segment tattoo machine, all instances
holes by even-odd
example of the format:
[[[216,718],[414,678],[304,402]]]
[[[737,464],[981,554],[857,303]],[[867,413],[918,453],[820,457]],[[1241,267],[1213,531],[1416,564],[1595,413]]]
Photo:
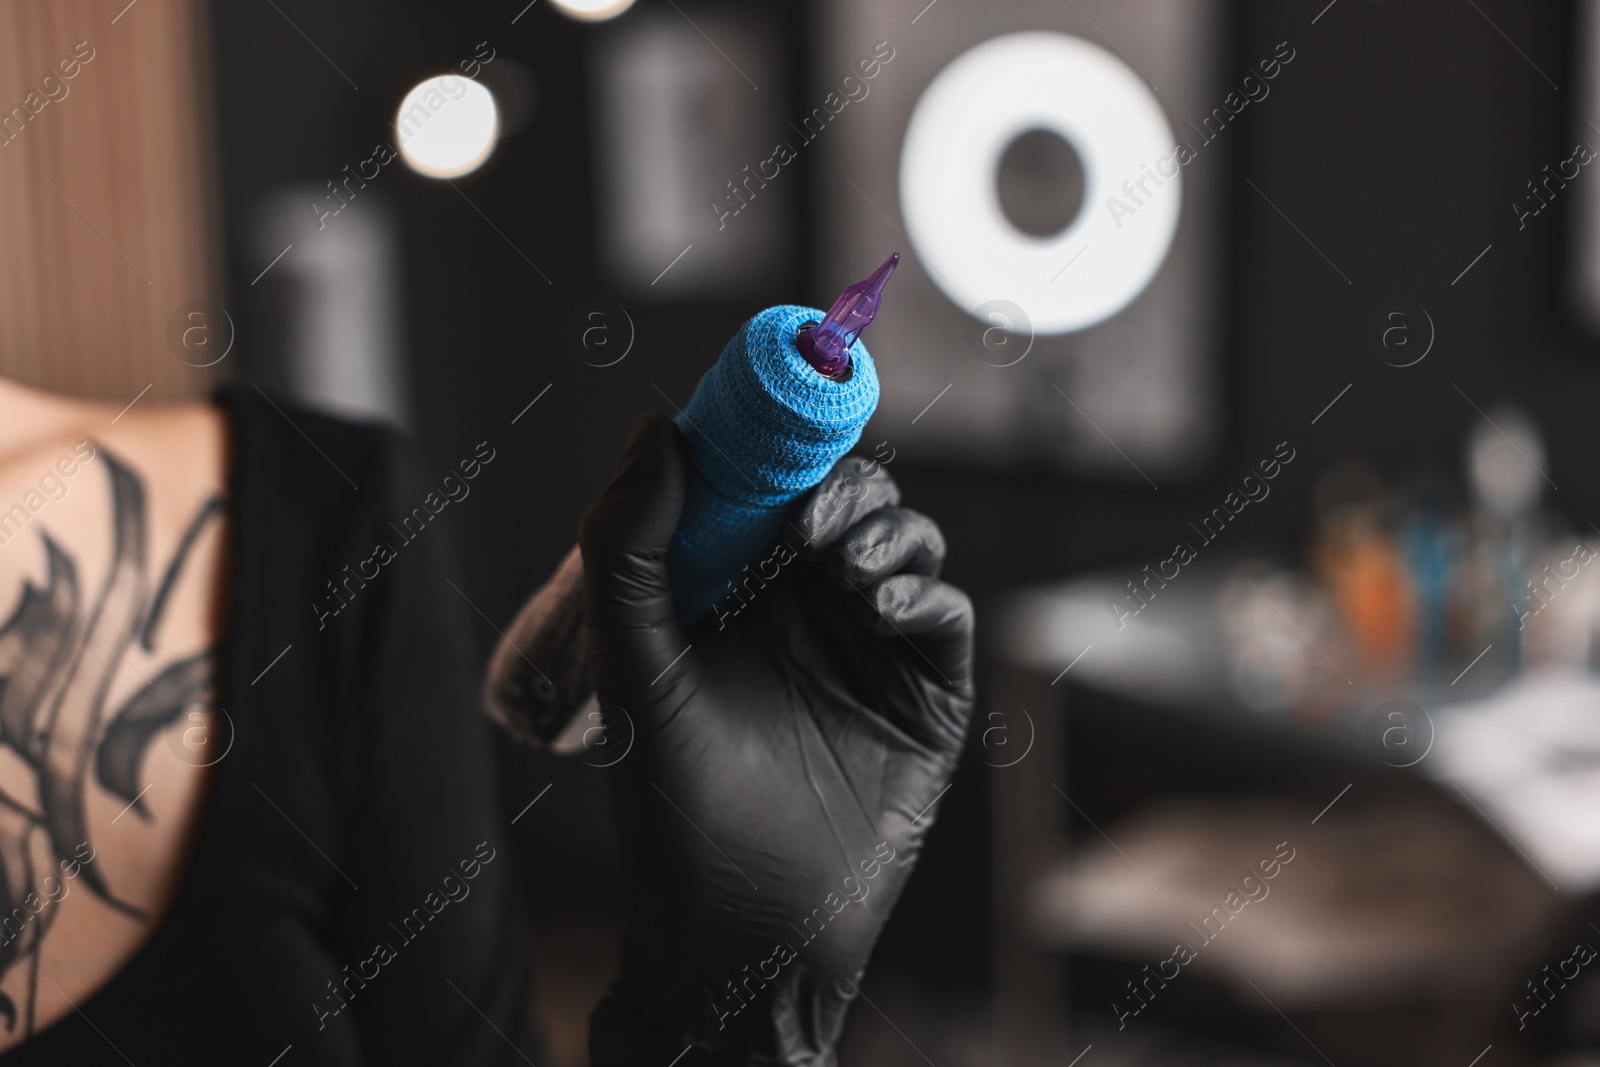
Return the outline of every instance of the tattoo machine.
[[[733,582],[771,546],[795,500],[817,485],[859,439],[880,395],[875,367],[859,335],[878,313],[882,293],[900,258],[897,252],[861,281],[847,287],[826,313],[794,304],[767,308],[745,323],[730,340],[675,421],[688,440],[694,467],[689,473],[684,510],[667,552],[668,572],[680,622],[692,623],[735,587]],[[581,555],[574,545],[555,572],[522,608],[491,660],[482,693],[487,714],[519,740],[569,750],[574,716],[593,700],[588,680]]]

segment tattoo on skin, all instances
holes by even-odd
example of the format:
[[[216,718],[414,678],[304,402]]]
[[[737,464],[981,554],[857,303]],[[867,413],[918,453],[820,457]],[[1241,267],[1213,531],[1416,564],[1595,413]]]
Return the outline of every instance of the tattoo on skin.
[[[39,532],[48,563],[43,587],[25,579],[19,605],[0,629],[0,741],[36,775],[37,809],[0,789],[0,981],[21,963],[28,965],[25,1005],[0,992],[0,1015],[8,1033],[16,1033],[20,1015],[24,1037],[33,1034],[40,948],[71,879],[78,879],[101,901],[131,918],[148,922],[147,913],[120,898],[95,860],[85,812],[89,790],[97,788],[123,800],[142,820],[152,819],[141,800],[138,770],[149,742],[187,709],[210,702],[215,690],[215,648],[169,664],[114,710],[107,707],[108,694],[131,649],[153,651],[168,598],[202,529],[224,506],[215,496],[204,503],[186,531],[152,591],[147,562],[147,528],[144,484],[131,469],[102,449],[110,482],[113,533],[107,575],[89,603],[83,601],[75,558],[45,532]]]

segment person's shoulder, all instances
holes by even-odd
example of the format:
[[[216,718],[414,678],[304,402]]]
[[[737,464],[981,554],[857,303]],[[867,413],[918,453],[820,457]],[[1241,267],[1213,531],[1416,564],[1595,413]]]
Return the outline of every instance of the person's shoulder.
[[[206,716],[216,691],[228,600],[227,427],[219,412],[205,404],[99,403],[37,395],[0,385],[0,415],[9,421],[0,436],[0,790],[23,803],[23,818],[0,827],[0,854],[71,857],[73,862],[25,865],[0,893],[0,916],[28,935],[0,960],[0,1014],[25,1014],[40,1029],[71,1013],[133,958],[170,905],[209,789],[210,767],[174,740]],[[61,989],[61,998],[37,1000],[41,978]],[[0,1047],[24,1037],[27,1027],[0,1035]]]

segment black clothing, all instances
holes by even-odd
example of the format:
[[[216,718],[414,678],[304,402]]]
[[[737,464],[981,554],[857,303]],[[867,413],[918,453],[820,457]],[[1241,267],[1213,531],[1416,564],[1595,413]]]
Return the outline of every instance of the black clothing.
[[[477,675],[463,599],[448,583],[446,531],[426,529],[428,487],[411,476],[400,438],[387,430],[354,425],[269,401],[249,387],[221,395],[231,419],[231,576],[219,702],[232,726],[232,746],[218,764],[198,838],[174,904],[134,960],[73,1012],[0,1058],[0,1065],[181,1065],[520,1064],[539,1060],[530,1007],[526,943],[509,846],[496,805],[487,723],[477,709]],[[61,995],[40,982],[40,1003]]]

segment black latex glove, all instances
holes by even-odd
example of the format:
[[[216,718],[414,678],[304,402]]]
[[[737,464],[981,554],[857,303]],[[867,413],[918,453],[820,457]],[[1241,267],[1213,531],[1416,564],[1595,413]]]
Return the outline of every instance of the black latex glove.
[[[956,764],[972,711],[972,609],[966,594],[936,579],[945,546],[937,527],[923,515],[897,507],[899,492],[881,465],[846,458],[811,496],[741,592],[687,629],[676,623],[664,559],[682,507],[689,462],[683,436],[663,416],[652,412],[639,421],[611,484],[582,519],[579,537],[587,583],[592,671],[609,732],[634,746],[611,770],[629,911],[620,976],[591,1022],[591,1058],[595,1066],[693,1064],[834,1064],[833,1047],[875,941],[914,866]]]

